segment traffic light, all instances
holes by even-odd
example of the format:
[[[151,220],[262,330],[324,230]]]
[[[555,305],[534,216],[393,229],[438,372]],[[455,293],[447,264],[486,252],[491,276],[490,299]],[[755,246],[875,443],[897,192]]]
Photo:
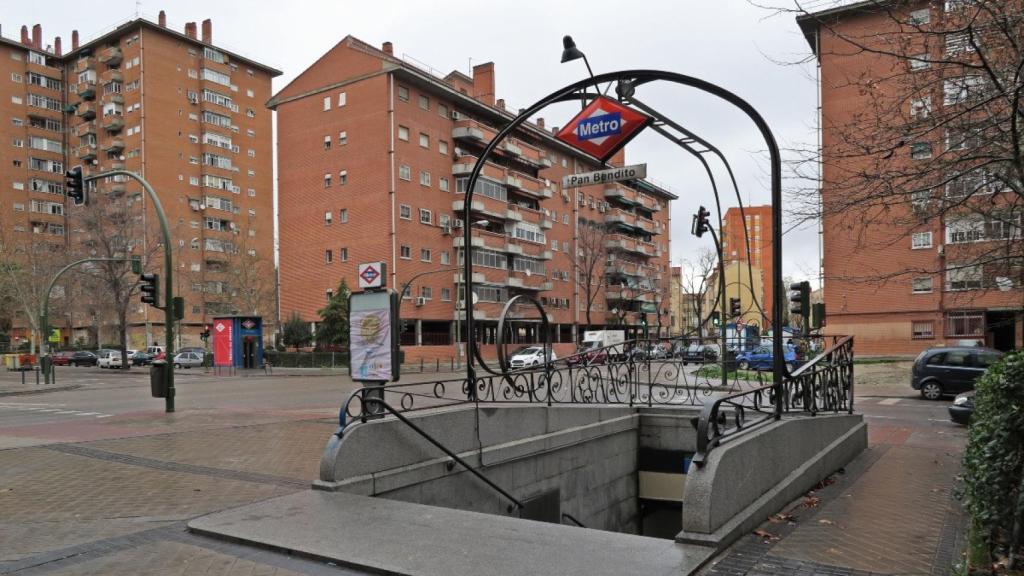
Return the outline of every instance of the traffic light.
[[[740,298],[730,298],[729,301],[730,317],[735,318],[741,316],[741,303]]]
[[[87,203],[82,168],[81,166],[75,166],[70,170],[66,171],[65,176],[66,180],[65,184],[67,197],[72,199],[75,205],[82,205]]]
[[[798,315],[806,317],[810,316],[810,284],[806,281],[796,283],[792,283],[790,286],[789,298],[791,315]]]
[[[703,206],[700,206],[697,213],[693,217],[691,228],[691,233],[698,238],[703,236],[704,233],[710,230],[710,224],[708,219],[711,213]]]
[[[712,323],[715,327],[720,325],[720,319],[719,312],[715,311],[711,313],[711,317]]]
[[[201,338],[204,342],[208,340],[210,336],[210,326],[208,325],[204,325],[204,330],[200,335]]]
[[[159,292],[158,284],[159,282],[159,276],[156,274],[142,274],[140,278],[142,285],[140,288],[142,302],[158,308]]]
[[[825,324],[826,312],[825,303],[814,303],[812,306],[812,328],[817,329],[822,328]]]

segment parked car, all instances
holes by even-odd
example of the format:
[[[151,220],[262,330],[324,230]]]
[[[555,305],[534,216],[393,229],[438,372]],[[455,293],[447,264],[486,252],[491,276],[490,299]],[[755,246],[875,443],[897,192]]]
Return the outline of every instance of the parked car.
[[[173,363],[175,369],[198,367],[203,367],[203,359],[202,355],[191,352],[183,352],[174,356]]]
[[[153,356],[143,351],[137,351],[131,358],[131,362],[132,366],[144,366],[152,364]]]
[[[990,365],[996,362],[1002,357],[1003,353],[993,349],[981,347],[940,347],[926,350],[916,358],[913,366],[911,384],[912,388],[920,391],[922,397],[931,400],[939,400],[942,396],[973,390],[976,379],[982,375]]]
[[[158,355],[164,352],[164,346],[155,345],[154,346],[150,346],[146,348],[146,352],[151,355]]]
[[[737,353],[736,358],[738,368],[742,370],[769,370],[773,368],[773,352],[771,346],[758,346],[752,350],[744,351]],[[799,362],[795,348],[790,345],[784,345],[784,361],[790,371],[794,370],[798,367]]]
[[[122,352],[119,350],[105,349],[107,350],[101,350],[98,356],[97,364],[99,368],[122,368]]]
[[[639,353],[641,358],[651,360],[667,359],[670,355],[667,345],[660,343],[647,343],[636,349]]]
[[[953,403],[948,409],[952,421],[959,424],[968,425],[973,414],[974,408],[974,401],[975,391],[971,391],[958,394]]]
[[[609,358],[608,349],[602,347],[598,344],[590,343],[585,343],[579,347],[575,353],[566,358],[566,362],[569,366],[606,364]]]
[[[127,349],[129,350],[126,350],[126,356],[129,361],[133,360],[134,356],[134,355],[139,351],[131,349]]]
[[[206,350],[201,347],[185,347],[178,350],[179,353],[190,352],[196,353],[202,356],[206,355]]]
[[[94,353],[90,351],[77,351],[72,354],[69,363],[75,367],[84,366],[96,366],[98,362],[98,356]]]
[[[717,362],[720,355],[718,346],[714,344],[708,344],[692,343],[688,346],[680,346],[676,352],[675,356],[681,359],[683,364],[685,365],[691,362],[698,363],[709,363]]]
[[[75,352],[71,351],[64,351],[60,352],[57,352],[50,355],[52,365],[57,366],[67,366],[71,364],[71,360]]]
[[[554,351],[549,349],[547,352],[547,360],[545,360],[545,347],[541,346],[524,347],[516,351],[510,358],[510,367],[513,369],[521,369],[541,366],[557,359]]]

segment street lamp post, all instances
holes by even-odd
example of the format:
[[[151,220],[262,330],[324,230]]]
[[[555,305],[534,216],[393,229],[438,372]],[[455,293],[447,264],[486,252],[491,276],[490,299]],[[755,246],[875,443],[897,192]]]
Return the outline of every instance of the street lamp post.
[[[133,172],[125,170],[112,170],[83,177],[83,182],[90,182],[114,176],[125,176],[133,179],[141,184],[152,202],[160,224],[164,248],[165,300],[162,309],[165,314],[165,356],[166,362],[164,372],[166,386],[165,405],[165,412],[171,413],[175,411],[175,393],[173,367],[173,356],[174,344],[173,339],[174,327],[173,266],[169,227],[166,216],[159,198],[153,188],[144,178]]]

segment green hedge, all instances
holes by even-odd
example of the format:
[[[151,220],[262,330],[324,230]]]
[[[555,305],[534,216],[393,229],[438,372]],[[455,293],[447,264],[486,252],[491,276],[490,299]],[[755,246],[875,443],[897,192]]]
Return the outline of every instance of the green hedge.
[[[282,352],[266,350],[264,354],[265,360],[271,363],[272,367],[299,368],[315,368],[348,367],[348,352]]]
[[[994,560],[1005,559],[1020,565],[1019,557],[1024,533],[1024,351],[1007,354],[1000,362],[990,367],[976,383],[975,408],[968,434],[968,444],[963,458],[966,506],[970,516],[970,561],[972,568],[985,571],[990,569]]]

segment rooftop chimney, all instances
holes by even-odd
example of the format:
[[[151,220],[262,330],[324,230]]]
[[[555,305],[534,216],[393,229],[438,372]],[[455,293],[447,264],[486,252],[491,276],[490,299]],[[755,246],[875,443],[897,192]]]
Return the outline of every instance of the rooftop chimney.
[[[545,122],[544,118],[541,117],[536,119],[536,124],[539,128],[544,129],[545,127]]]
[[[497,99],[496,102],[496,107],[500,110],[505,110],[505,103],[504,99]]]
[[[21,43],[24,45],[29,46],[31,43],[29,36],[28,29],[24,24],[21,28]]]
[[[62,46],[61,39],[59,36],[55,38],[54,45],[54,52],[56,56],[62,56]]]
[[[392,42],[388,41],[387,41],[383,43],[382,47],[382,51],[389,55],[393,55],[393,46]]]
[[[187,22],[185,25],[185,35],[190,38],[195,39],[197,38],[196,31],[197,30],[195,22]]]
[[[212,44],[212,20],[208,18],[202,21],[202,42],[208,44]]]
[[[473,67],[473,92],[472,96],[479,101],[488,105],[493,106],[495,97],[494,67],[493,62],[488,62]]]
[[[42,29],[40,24],[35,24],[32,29],[32,46],[38,49],[42,50]]]
[[[166,27],[167,24],[166,19],[166,15],[164,10],[160,10],[159,14],[158,15],[158,22],[159,26],[164,27]]]
[[[72,49],[73,51],[78,49],[79,47],[79,34],[77,30],[73,30],[72,33]]]

